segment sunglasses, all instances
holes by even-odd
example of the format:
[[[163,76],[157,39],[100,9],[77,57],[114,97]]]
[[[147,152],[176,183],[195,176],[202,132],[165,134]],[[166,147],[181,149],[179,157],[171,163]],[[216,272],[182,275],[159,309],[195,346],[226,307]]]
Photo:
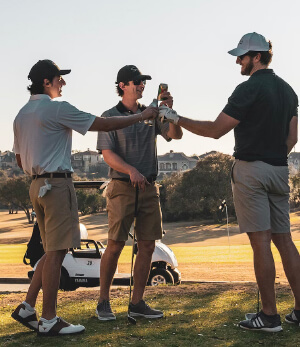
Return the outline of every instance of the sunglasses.
[[[250,54],[247,53],[245,54],[237,57],[242,61],[244,58],[245,57]]]
[[[146,80],[140,79],[133,81],[133,84],[136,85],[136,86],[141,84],[142,81],[143,85],[146,85]]]

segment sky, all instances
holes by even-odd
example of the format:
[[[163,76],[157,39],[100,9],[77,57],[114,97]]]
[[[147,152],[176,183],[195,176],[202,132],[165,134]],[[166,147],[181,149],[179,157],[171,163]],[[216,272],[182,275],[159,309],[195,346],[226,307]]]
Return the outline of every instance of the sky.
[[[156,95],[159,83],[167,83],[174,100],[174,108],[180,115],[201,120],[214,120],[222,110],[235,87],[248,78],[240,75],[240,67],[235,64],[235,58],[228,54],[228,50],[235,48],[243,35],[250,32],[258,32],[272,41],[274,54],[271,68],[292,86],[296,93],[300,95],[300,78],[297,66],[300,50],[298,39],[300,31],[299,11],[300,2],[293,0],[254,1],[222,0],[150,0],[113,0],[109,1],[95,0],[0,0],[1,77],[0,90],[0,150],[12,150],[13,144],[12,123],[19,110],[30,99],[26,87],[30,84],[27,78],[30,68],[40,59],[51,59],[62,69],[72,69],[71,74],[67,75],[62,98],[82,110],[99,116],[106,110],[114,106],[120,100],[115,91],[116,74],[121,67],[128,64],[136,65],[143,73],[151,75],[153,79],[147,83],[141,103],[148,105]],[[200,154],[213,150],[233,154],[234,140],[233,131],[218,140],[200,137],[185,131],[182,139],[168,142],[159,137],[157,143],[159,155],[171,150],[189,155]],[[96,150],[96,133],[89,132],[84,136],[73,132],[73,150]],[[300,152],[300,143],[294,148]]]

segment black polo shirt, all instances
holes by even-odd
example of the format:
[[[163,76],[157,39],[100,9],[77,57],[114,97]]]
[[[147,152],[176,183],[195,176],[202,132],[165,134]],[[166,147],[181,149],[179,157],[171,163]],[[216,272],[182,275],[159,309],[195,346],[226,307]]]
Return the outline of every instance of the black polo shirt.
[[[287,166],[287,147],[286,142],[289,131],[289,124],[293,116],[298,116],[298,100],[297,96],[291,87],[282,79],[275,74],[272,69],[262,69],[257,71],[245,82],[237,86],[233,93],[228,100],[228,102],[223,111],[227,115],[240,121],[234,130],[235,139],[234,156],[237,159],[248,161],[260,160],[275,166]]]

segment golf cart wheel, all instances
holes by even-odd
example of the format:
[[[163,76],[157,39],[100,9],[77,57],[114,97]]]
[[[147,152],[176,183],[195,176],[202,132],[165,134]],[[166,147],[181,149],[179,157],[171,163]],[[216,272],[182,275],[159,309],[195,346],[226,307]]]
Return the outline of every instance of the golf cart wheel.
[[[160,284],[165,284],[169,283],[174,284],[174,279],[170,271],[166,269],[161,268],[158,268],[151,270],[148,281],[148,285],[153,286],[162,285]]]

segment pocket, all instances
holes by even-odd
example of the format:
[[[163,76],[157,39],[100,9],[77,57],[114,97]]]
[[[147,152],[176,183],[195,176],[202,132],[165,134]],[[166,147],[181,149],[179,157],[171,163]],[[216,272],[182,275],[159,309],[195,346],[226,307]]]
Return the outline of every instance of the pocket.
[[[113,193],[115,184],[115,181],[113,180],[111,181],[110,181],[106,188],[105,193],[106,198],[111,199],[113,197]]]
[[[78,206],[76,193],[74,188],[73,183],[67,185],[69,194],[69,208],[73,219],[74,219],[77,221],[79,221],[78,212]]]

